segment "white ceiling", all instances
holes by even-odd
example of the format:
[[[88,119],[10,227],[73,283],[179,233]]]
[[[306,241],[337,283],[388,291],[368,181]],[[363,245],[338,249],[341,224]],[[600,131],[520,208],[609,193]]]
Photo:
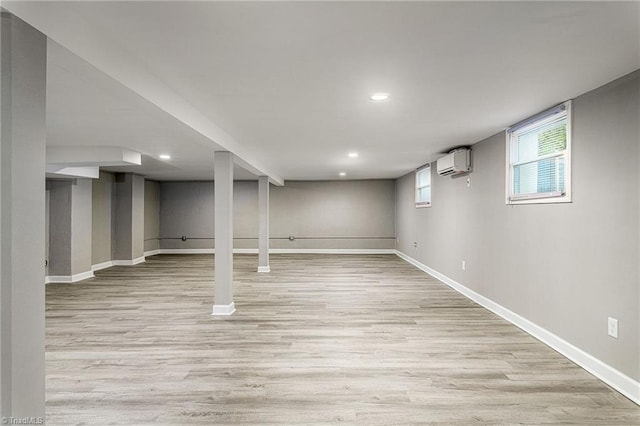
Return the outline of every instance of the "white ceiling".
[[[53,41],[49,41],[48,48],[47,91],[47,144],[54,146],[121,146],[143,153],[141,167],[123,166],[102,168],[111,171],[135,171],[160,180],[213,180],[213,157],[215,150],[222,148],[86,62]],[[255,179],[254,175],[237,166],[234,173],[237,179]],[[159,155],[164,153],[172,156],[170,161],[160,160]]]
[[[640,68],[640,3],[636,2],[80,2],[6,2],[2,5],[36,27],[65,48],[50,42],[48,89],[48,143],[54,145],[117,145],[144,153],[141,172],[155,179],[211,179],[213,150],[230,149],[250,172],[237,171],[243,179],[266,173],[274,179],[336,179],[342,170],[352,179],[395,178],[439,156],[447,148],[475,143],[538,111],[574,97]],[[369,93],[390,92],[390,101],[375,104],[368,100]],[[169,162],[156,159],[164,151],[174,156]],[[347,158],[348,151],[359,151],[358,159]]]

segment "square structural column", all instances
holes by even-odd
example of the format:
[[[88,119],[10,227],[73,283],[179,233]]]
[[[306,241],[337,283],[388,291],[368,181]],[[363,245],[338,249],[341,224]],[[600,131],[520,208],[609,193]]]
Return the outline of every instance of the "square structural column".
[[[116,265],[133,265],[144,262],[144,177],[131,173],[117,174],[115,189],[116,193],[115,226],[115,258],[113,263]]]
[[[49,282],[74,282],[93,277],[92,266],[92,179],[81,178],[72,180],[52,181],[48,182],[49,192],[49,231],[50,235],[49,244]]]
[[[233,298],[233,166],[233,153],[224,151],[214,153],[214,190],[215,242],[215,289],[213,315],[231,315],[235,310]]]
[[[16,17],[2,11],[0,24],[1,62],[0,165],[0,337],[0,414],[4,419],[34,417],[44,419],[45,413],[45,196],[46,114],[46,81],[47,37]]]
[[[259,216],[259,258],[258,273],[266,273],[270,272],[269,257],[269,180],[268,176],[260,176],[258,182],[258,194]]]

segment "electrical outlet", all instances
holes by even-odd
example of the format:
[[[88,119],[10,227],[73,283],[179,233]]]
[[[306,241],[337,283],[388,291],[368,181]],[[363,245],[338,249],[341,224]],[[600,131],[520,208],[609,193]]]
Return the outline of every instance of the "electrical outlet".
[[[417,242],[413,242],[413,247],[417,248],[418,244]]]
[[[609,317],[608,320],[608,335],[612,337],[617,339],[618,337],[618,320],[614,318]]]
[[[462,260],[462,266],[461,266],[463,271],[466,271],[466,261],[464,260]]]
[[[467,187],[470,187],[471,186],[471,182],[470,177],[467,177],[466,182]]]

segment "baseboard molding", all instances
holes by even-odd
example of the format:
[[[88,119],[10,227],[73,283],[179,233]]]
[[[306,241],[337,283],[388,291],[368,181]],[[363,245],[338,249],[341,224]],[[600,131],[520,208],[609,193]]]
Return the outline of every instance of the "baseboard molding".
[[[396,250],[396,255],[425,272],[487,309],[513,324],[577,364],[640,406],[640,383],[588,353],[523,317],[457,282],[443,274],[438,272],[405,254]]]
[[[270,254],[347,254],[362,255],[385,254],[395,254],[397,250],[393,249],[270,249]]]
[[[160,253],[160,249],[153,249],[155,250],[146,251],[145,250],[144,255],[145,259],[147,257],[153,256],[158,254],[162,254]]]
[[[93,271],[88,271],[68,276],[45,276],[45,284],[54,283],[73,283],[95,277],[94,276]]]
[[[108,268],[114,266],[113,261],[106,261],[108,262],[103,262],[98,264],[92,265],[92,268],[91,268],[93,272]]]
[[[231,304],[225,305],[214,305],[212,315],[217,316],[227,316],[232,315],[235,311],[235,307],[234,302],[229,303]]]
[[[233,249],[233,253],[236,254],[256,254],[256,256],[259,252],[259,250],[254,248],[247,249],[237,248],[235,249]]]
[[[396,254],[396,249],[275,249],[273,248],[269,250],[269,254]],[[145,256],[150,256],[160,254],[215,254],[215,249],[160,249],[149,252],[145,252]],[[258,249],[234,249],[233,254],[258,254]]]
[[[215,254],[215,249],[206,248],[208,249],[158,249],[156,254]]]
[[[113,266],[131,266],[146,262],[145,261],[145,256],[144,256],[130,260],[112,260]]]

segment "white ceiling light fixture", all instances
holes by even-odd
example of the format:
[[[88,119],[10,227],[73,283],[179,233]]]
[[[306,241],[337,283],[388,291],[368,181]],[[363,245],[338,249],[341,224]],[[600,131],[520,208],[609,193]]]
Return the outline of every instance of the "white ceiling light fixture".
[[[171,159],[171,156],[167,154],[160,154],[159,157],[160,159],[167,160]]]
[[[348,152],[348,157],[351,158],[358,158],[359,156],[360,155],[356,152],[350,152],[349,154]]]
[[[369,96],[369,100],[377,102],[386,101],[389,99],[389,94],[387,93],[377,92],[379,93],[374,93]]]
[[[339,176],[343,177],[346,176],[346,172],[341,172],[340,171]]]

